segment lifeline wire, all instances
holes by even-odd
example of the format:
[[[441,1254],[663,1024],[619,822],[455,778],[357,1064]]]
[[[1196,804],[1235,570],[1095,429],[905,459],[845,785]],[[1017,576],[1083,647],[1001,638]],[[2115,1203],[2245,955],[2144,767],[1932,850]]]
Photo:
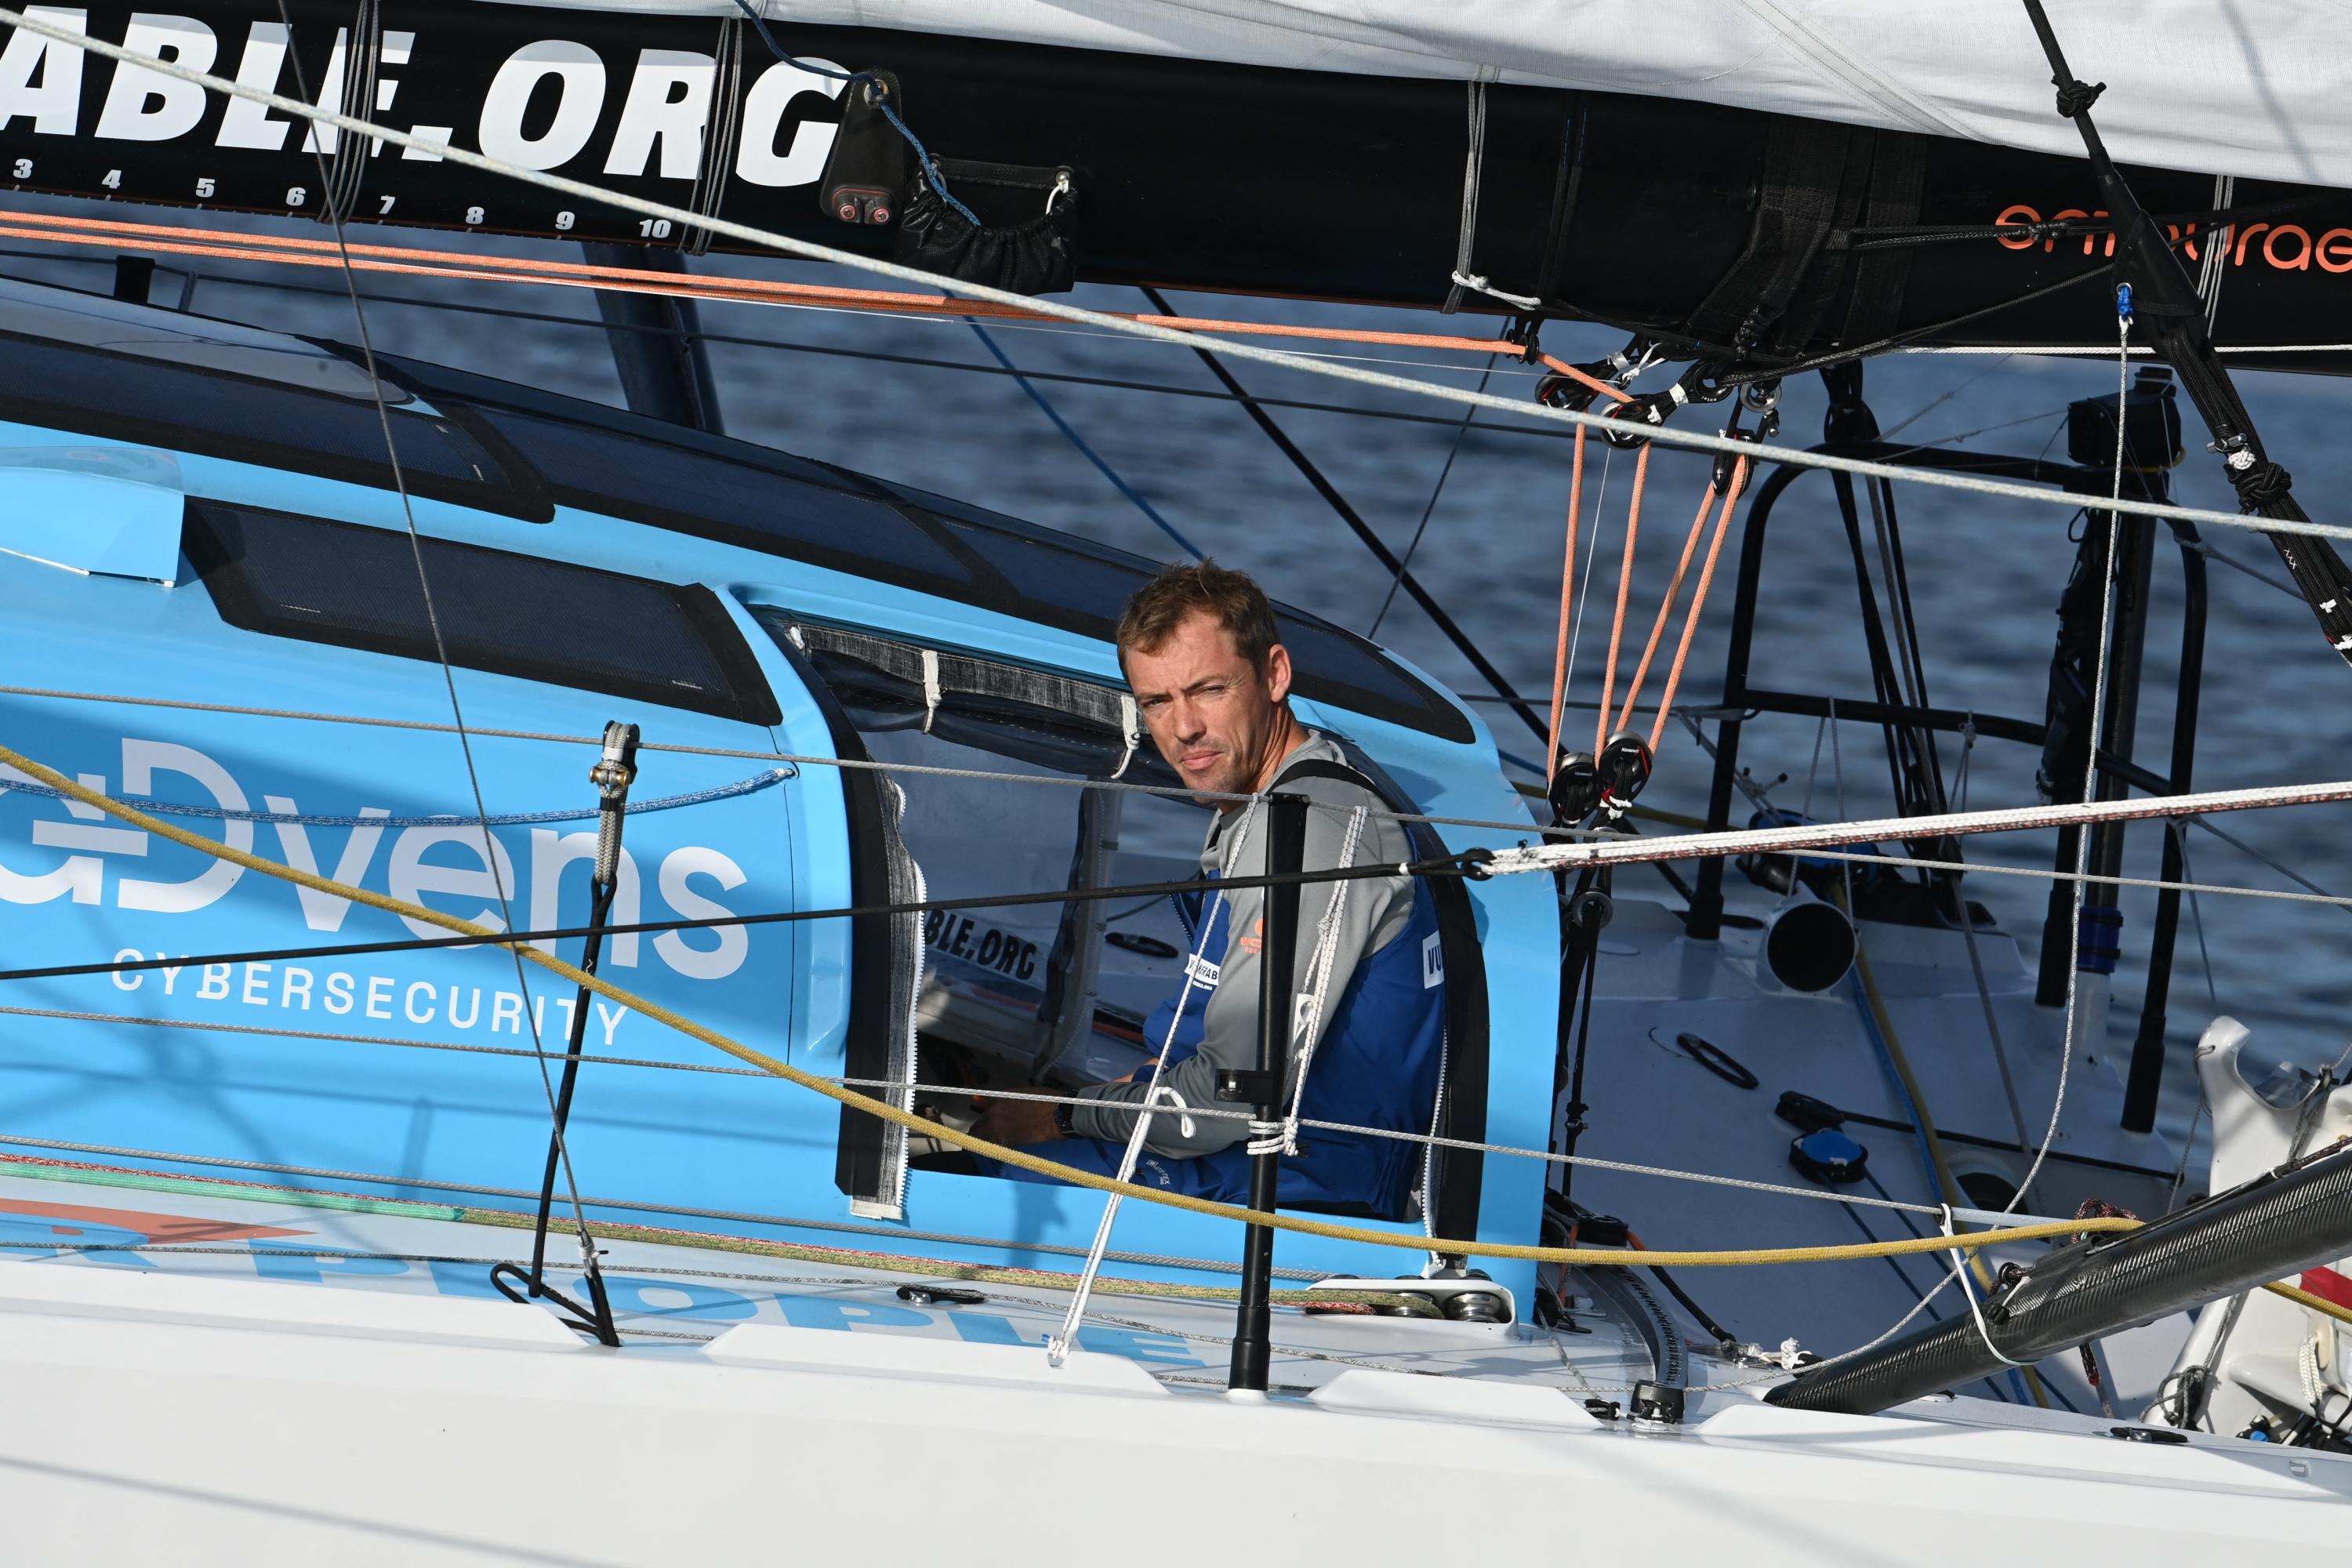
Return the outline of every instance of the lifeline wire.
[[[402,510],[425,612],[445,686],[482,838],[482,854],[489,866],[502,925],[510,930],[514,922],[510,900],[472,750],[405,480],[350,253],[341,207],[333,198],[324,139],[313,126],[305,137],[318,163],[321,188],[330,192],[324,205],[331,224],[389,466]],[[561,1158],[583,1264],[593,1280],[595,1277],[595,1251],[579,1191],[535,1015],[530,1021],[555,1147]],[[278,8],[292,59],[298,92],[309,99],[305,69],[292,42],[296,32],[287,0],[278,0]],[[509,948],[526,1016],[532,1014],[529,981],[520,949]]]
[[[1121,318],[935,274],[534,170],[207,73],[0,5],[0,20],[30,34],[369,138],[419,151],[421,154],[637,214],[701,228],[744,243],[947,290],[1024,312],[1234,357],[1553,423],[1622,428],[1603,416],[1518,402],[1417,380],[1325,363],[1281,351]],[[1748,455],[1758,462],[1782,462],[2073,509],[2068,499],[2020,484],[1933,470],[1916,471],[1864,460],[1738,440],[1668,426],[1643,429],[1648,441],[1698,450]],[[2274,520],[2137,500],[2111,502],[2119,512],[2266,531],[2352,539],[2352,526]]]
[[[1206,947],[1226,897],[1222,889],[1211,895],[1160,1050],[1155,1053],[1144,1100],[1132,1121],[1118,1170],[1118,1180],[1130,1182],[1144,1147],[1147,1135],[1163,1095],[1181,1114],[1189,1109],[1180,1095],[1162,1082],[1187,1005],[1206,964]],[[1061,1327],[1046,1345],[1048,1363],[1057,1367],[1062,1364],[1081,1322],[1123,1198],[1115,1193],[1107,1195],[1097,1227]],[[1255,805],[1244,808],[1234,828],[1234,856],[1238,859],[1256,815]],[[1180,1119],[1180,1134],[1190,1136],[1192,1130],[1189,1115]]]
[[[1302,1128],[1581,1167],[1806,1199],[1937,1215],[1938,1206],[1734,1177],[1419,1132],[1301,1117]],[[16,1016],[481,1055],[566,1058],[556,1053],[505,1047],[58,1009],[0,1006],[0,1016]],[[576,1059],[586,1064],[779,1080],[757,1068],[584,1054]],[[917,1082],[915,1089],[948,1091],[970,1098],[1074,1106],[1100,1103],[1078,1095]],[[2049,1216],[2020,1216],[1963,1207],[1952,1211],[1961,1219],[1978,1225],[2047,1224]],[[846,1088],[904,1090],[906,1080],[821,1075],[824,1081]],[[1186,1106],[1188,1118],[1249,1121],[1254,1112],[1210,1106]],[[364,1177],[352,1173],[304,1173],[443,1190],[445,1184],[421,1177]],[[849,1226],[879,1234],[926,1237],[890,1226]],[[112,1151],[167,1161],[184,1157],[158,1151]],[[620,1200],[587,1199],[592,1206],[635,1207]],[[789,1221],[819,1228],[832,1222]],[[1135,1255],[1108,1253],[1112,1258],[1133,1261]],[[0,1133],[0,1143],[19,1141]]]
[[[956,1130],[885,1100],[833,1084],[536,948],[517,945],[515,952],[572,984],[624,1005],[704,1044],[843,1105],[908,1131],[927,1134],[982,1157],[1083,1188],[1130,1196],[1202,1215],[1328,1239],[1403,1249],[1584,1265],[1670,1267],[1712,1267],[1849,1260],[1947,1249],[1943,1237],[1839,1246],[1632,1253],[1613,1248],[1562,1248],[1471,1238],[1425,1237],[1230,1205],[1127,1183],[1041,1157]],[[100,810],[168,840],[273,878],[483,940],[500,934],[457,917],[293,868],[205,837],[134,810],[4,745],[0,758]],[[2024,1226],[1955,1238],[1963,1248],[2137,1226],[2137,1220],[2093,1219]],[[38,1147],[49,1141],[16,1139]]]
[[[1604,864],[1801,851],[1825,860],[1933,869],[1976,870],[2060,880],[2263,898],[2342,906],[2352,900],[2310,893],[1979,864],[1877,853],[1848,853],[1827,846],[1898,836],[1906,826],[1922,834],[1967,834],[2176,815],[2168,806],[2238,809],[2352,799],[2352,783],[2278,787],[2096,804],[2096,807],[2040,807],[1668,837],[1627,837],[1602,844],[1469,852],[1429,860],[1255,877],[990,895],[824,909],[488,933],[493,945],[510,947],[584,937],[593,930],[614,935],[769,925],[818,920],[1123,899],[1150,895],[1408,876],[1551,872],[1561,863],[1542,858],[1557,850],[1584,850]],[[310,946],[0,971],[0,981],[124,973],[194,963],[236,963],[476,946],[479,939],[470,935]],[[140,823],[175,840],[223,847],[142,815]],[[352,897],[336,883],[337,897]]]

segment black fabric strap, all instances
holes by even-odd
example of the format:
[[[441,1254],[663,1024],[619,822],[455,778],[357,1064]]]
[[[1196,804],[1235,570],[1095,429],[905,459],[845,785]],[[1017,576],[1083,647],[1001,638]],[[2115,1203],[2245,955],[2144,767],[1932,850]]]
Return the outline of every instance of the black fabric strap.
[[[1687,335],[1746,351],[1777,322],[1834,226],[1838,194],[1846,183],[1848,145],[1860,133],[1851,128],[1779,116],[1771,121],[1755,212],[1747,247],[1687,321]]]

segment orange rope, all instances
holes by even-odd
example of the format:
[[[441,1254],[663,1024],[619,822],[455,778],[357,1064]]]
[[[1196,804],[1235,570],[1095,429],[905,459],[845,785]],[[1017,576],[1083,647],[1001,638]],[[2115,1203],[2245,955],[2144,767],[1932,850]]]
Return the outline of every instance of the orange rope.
[[[1570,643],[1573,613],[1572,587],[1583,486],[1586,426],[1578,426],[1573,442],[1570,492],[1566,529],[1554,679],[1552,688],[1546,771],[1548,776],[1558,765]]]
[[[355,269],[488,281],[529,282],[736,302],[803,305],[926,316],[1059,320],[1014,306],[940,296],[737,278],[691,277],[667,271],[517,257],[482,257],[425,248],[177,226],[69,215],[0,211],[0,234],[8,237],[304,266],[341,268],[346,250]],[[1519,346],[1506,340],[1108,311],[1129,321],[1181,331],[1321,340],[1370,345],[1520,355]],[[1628,394],[1545,354],[1542,363],[1615,402],[1627,401]]]
[[[1618,731],[1629,727],[1644,683],[1672,612],[1718,493],[1710,482],[1699,504],[1685,544],[1640,658],[1627,689],[1623,707],[1612,727]]]
[[[1723,498],[1718,518],[1667,679],[1649,742],[1654,757],[1662,741],[1697,624],[1727,532],[1727,527],[1748,473],[1748,458],[1742,457],[1737,459],[1730,484]]]
[[[1642,444],[1632,485],[1625,539],[1608,652],[1593,752],[1597,758],[1605,747],[1613,697],[1616,673],[1628,605],[1637,538],[1652,445],[1646,441]]]

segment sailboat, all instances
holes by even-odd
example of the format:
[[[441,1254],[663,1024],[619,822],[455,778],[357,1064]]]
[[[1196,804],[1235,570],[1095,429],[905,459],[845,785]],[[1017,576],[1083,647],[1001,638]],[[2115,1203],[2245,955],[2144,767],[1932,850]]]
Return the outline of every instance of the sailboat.
[[[2182,811],[2189,767],[2133,764],[2108,704],[2139,672],[2102,588],[2150,567],[2156,524],[2235,524],[2165,502],[2181,414],[2162,375],[2084,406],[2069,460],[1952,461],[1874,448],[1856,385],[1825,453],[1773,446],[1774,384],[1900,342],[2117,351],[2108,282],[2177,254],[2208,274],[2189,312],[2139,278],[2140,308],[2200,412],[2230,353],[2320,370],[2342,174],[2290,143],[2216,153],[2194,108],[2247,82],[2156,75],[2070,100],[2137,169],[2085,171],[2042,106],[1960,112],[1950,50],[1786,6],[1754,13],[1780,43],[1727,72],[1698,52],[1633,96],[1615,45],[1288,6],[1274,20],[1187,5],[817,16],[384,5],[156,14],[48,6],[0,14],[0,151],[23,191],[326,218],[331,242],[16,212],[11,237],[451,272],[505,266],[352,238],[367,222],[641,247],[540,272],[629,301],[712,295],[679,257],[713,246],[897,259],[874,309],[1059,315],[1228,353],[1225,334],[1056,304],[1074,279],[1449,308],[1551,376],[1529,414],[1617,440],[1720,449],[1703,586],[1755,468],[1730,614],[1753,612],[1769,511],[1805,464],[1836,463],[1848,531],[1900,563],[1895,479],[2053,485],[2102,500],[2042,727],[2067,866],[2038,963],[1960,892],[1958,845],[2001,817],[1945,800],[1935,737],[2000,728],[1928,703],[1894,566],[1869,601],[1874,691],[1846,714],[1883,728],[1903,821],[1826,825],[1743,793],[1742,715],[1840,706],[1760,685],[1736,626],[1708,816],[1677,839],[1625,808],[1657,747],[1605,721],[1577,774],[1556,701],[1498,691],[1547,749],[1538,821],[1481,711],[1403,659],[1301,608],[1281,611],[1307,721],[1346,742],[1456,900],[1445,1077],[1413,1185],[1388,1213],[1257,1215],[974,1175],[951,1161],[990,1094],[1066,1091],[1149,1062],[1143,1018],[1182,974],[1193,934],[1160,894],[1186,890],[1204,813],[1141,742],[1108,633],[1150,563],[938,495],[698,429],[692,360],[625,350],[632,413],[377,352],[305,339],[131,300],[5,283],[5,851],[8,1026],[0,1192],[20,1267],[0,1271],[20,1435],[0,1468],[52,1553],[174,1539],[213,1557],[531,1555],[611,1562],[938,1534],[990,1561],[1034,1557],[1042,1529],[1119,1529],[1144,1477],[1210,1482],[1219,1520],[1276,1547],[1394,1545],[1368,1473],[1402,1512],[1469,1512],[1496,1544],[1648,1542],[1668,1508],[1689,1548],[1786,1562],[1840,1549],[1929,1562],[1963,1522],[2032,1521],[2030,1556],[2126,1547],[2162,1561],[2333,1540],[2341,1519],[2345,1220],[2333,1078],[2266,1079],[2218,1023],[2197,1058],[2218,1129],[2207,1199],[2151,1123],[2164,1004],[2123,1072],[2079,1058],[2103,1035],[2100,930],[2076,896],[2127,816]],[[2242,420],[2220,436],[2330,633],[2334,566]],[[2029,16],[1982,7],[1978,58],[2038,81]],[[1539,336],[1559,317],[1625,328],[1613,360],[1555,362]],[[1701,864],[1671,900],[1601,879],[1608,861]],[[1002,1499],[1045,1474],[1059,1520],[1014,1520]],[[1692,435],[1693,407],[1728,403],[1732,436]]]

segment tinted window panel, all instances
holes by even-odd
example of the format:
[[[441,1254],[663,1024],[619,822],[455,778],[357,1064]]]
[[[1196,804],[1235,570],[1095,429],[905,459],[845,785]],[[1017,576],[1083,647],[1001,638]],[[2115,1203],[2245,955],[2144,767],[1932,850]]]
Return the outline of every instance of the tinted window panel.
[[[1108,639],[1127,597],[1156,570],[1158,563],[924,492],[901,490],[1007,581],[1024,606],[1015,612]],[[1292,651],[1300,695],[1460,741],[1470,739],[1470,729],[1450,704],[1367,642],[1329,623],[1287,606],[1276,606],[1282,641]]]
[[[675,426],[635,415],[439,367],[391,359],[395,374],[447,408],[464,405],[526,458],[567,503],[862,575],[1108,641],[1127,598],[1159,565],[1149,559],[1072,538],[942,496],[874,480],[758,446]],[[1298,657],[1298,690],[1305,697],[1461,742],[1472,738],[1470,724],[1444,697],[1387,658],[1371,644],[1314,616],[1276,606],[1285,641]]]
[[[452,665],[766,725],[780,721],[775,702],[749,650],[711,593],[519,554],[426,538],[419,542],[442,645]],[[248,630],[437,663],[439,655],[418,574],[416,550],[407,533],[207,502],[192,502],[188,550],[226,621]]]
[[[320,395],[285,384],[11,336],[0,338],[0,411],[26,423],[138,439],[240,460],[279,465],[390,485],[383,426],[373,403]],[[440,492],[504,487],[505,476],[478,443],[449,419],[394,407],[390,417],[403,469],[413,479],[441,481]]]
[[[478,414],[532,463],[560,497],[573,505],[864,574],[881,567],[891,574],[919,576],[941,592],[969,591],[971,573],[940,534],[904,515],[886,499],[852,493],[832,481],[813,484],[807,476],[824,471],[779,454],[774,465],[745,458],[762,450],[743,443],[721,442],[734,456],[719,457],[678,444],[495,407],[482,407]]]

